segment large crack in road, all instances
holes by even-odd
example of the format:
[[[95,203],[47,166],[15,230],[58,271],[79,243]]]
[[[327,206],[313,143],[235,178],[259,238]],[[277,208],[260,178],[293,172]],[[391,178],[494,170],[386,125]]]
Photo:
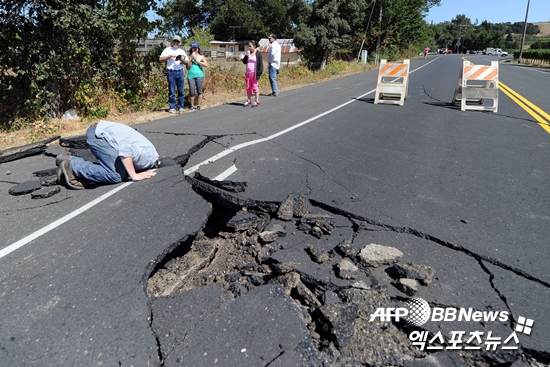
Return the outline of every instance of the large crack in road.
[[[426,332],[431,340],[441,327],[415,327],[404,321],[369,321],[378,308],[399,307],[417,292],[432,285],[419,279],[404,279],[394,272],[396,265],[431,268],[421,263],[409,264],[397,259],[387,260],[376,266],[369,265],[361,255],[369,233],[392,233],[420,238],[444,249],[462,254],[473,261],[487,278],[488,288],[511,315],[510,319],[498,326],[512,332],[517,319],[504,292],[499,289],[489,264],[547,288],[548,283],[522,270],[413,228],[392,226],[310,198],[311,187],[307,195],[291,195],[283,202],[260,201],[243,197],[247,184],[243,182],[215,181],[196,173],[194,177],[184,176],[187,181],[213,208],[201,232],[190,235],[176,243],[147,269],[144,280],[151,310],[150,326],[157,339],[160,365],[208,365],[219,362],[228,365],[243,354],[255,361],[252,365],[276,366],[298,365],[319,366],[452,365],[484,366],[521,364],[539,367],[550,363],[549,351],[519,347],[516,351],[491,350],[459,351],[422,350],[412,344],[408,337],[413,332]],[[207,144],[227,135],[206,135],[202,141],[174,160],[182,167]],[[18,149],[3,155],[9,161],[45,152],[45,144],[38,143],[25,150]],[[88,156],[81,137],[62,140],[60,144],[76,155]],[[244,347],[234,353],[228,345],[238,345],[241,339],[257,348]],[[459,305],[430,301],[430,307],[459,307]],[[219,338],[205,340],[201,335],[218,333]],[[36,172],[37,177],[51,177],[51,171]],[[441,346],[451,346],[451,339],[446,335]],[[486,331],[488,325],[480,322],[473,326]],[[440,274],[446,269],[434,269]],[[249,340],[250,335],[259,340]]]
[[[437,331],[430,329],[413,327],[405,322],[370,322],[370,316],[380,307],[395,307],[424,286],[413,283],[412,288],[401,287],[402,296],[389,296],[388,287],[399,287],[400,278],[390,279],[380,275],[391,271],[393,260],[385,263],[378,269],[364,265],[360,255],[365,243],[357,243],[356,238],[359,231],[386,231],[419,237],[450,250],[464,253],[475,261],[487,276],[492,289],[513,317],[504,326],[512,332],[515,319],[503,296],[492,281],[491,272],[482,265],[485,261],[546,286],[543,281],[518,269],[414,229],[387,225],[303,196],[291,195],[282,203],[256,201],[232,194],[222,187],[235,187],[236,183],[214,182],[200,175],[186,178],[196,192],[212,204],[213,210],[204,230],[182,245],[177,255],[169,254],[149,277],[147,292],[154,305],[158,297],[167,297],[207,287],[220,287],[221,304],[252,294],[258,288],[279,286],[300,310],[301,320],[308,335],[307,339],[294,346],[294,352],[304,355],[300,349],[305,347],[314,354],[300,360],[302,364],[331,366],[342,365],[414,365],[423,361],[436,361],[445,365],[449,358],[468,366],[499,365],[520,362],[535,366],[549,361],[547,352],[521,349],[512,352],[479,350],[442,353],[423,351],[413,346],[407,336],[413,331],[427,332],[432,339]],[[162,360],[173,361],[172,355],[182,354],[181,360],[194,360],[183,341],[166,347],[160,338]],[[163,324],[152,324],[156,334],[163,334]],[[446,336],[443,346],[450,346],[451,339]],[[484,331],[487,326],[481,323],[476,326]],[[203,321],[198,321],[189,327],[196,328]],[[243,192],[246,185],[241,184],[239,192]],[[424,264],[412,264],[420,268]],[[459,307],[453,304],[444,307]]]

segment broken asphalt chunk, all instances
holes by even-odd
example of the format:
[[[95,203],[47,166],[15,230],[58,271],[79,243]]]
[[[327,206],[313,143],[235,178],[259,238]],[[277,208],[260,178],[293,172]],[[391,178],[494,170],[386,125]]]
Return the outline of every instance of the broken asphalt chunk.
[[[40,189],[42,187],[39,181],[35,180],[30,180],[32,181],[26,181],[19,184],[9,189],[9,194],[14,196],[23,195],[27,194]]]
[[[57,168],[51,168],[43,170],[33,172],[33,175],[40,178],[41,177],[52,176],[56,176],[57,172]]]
[[[404,264],[398,263],[400,264],[394,264],[392,267],[396,272],[399,278],[404,278],[415,279],[419,281],[423,285],[429,285],[433,280],[435,273],[435,268],[422,264],[414,263],[410,263]]]
[[[251,210],[255,210],[270,213],[276,213],[278,207],[278,203],[274,202],[259,201],[250,199],[244,199],[207,183],[201,181],[189,176],[185,176],[186,181],[191,184],[191,185],[195,191],[209,201],[220,205],[226,208],[234,210],[239,210],[245,207]]]
[[[348,345],[350,339],[354,333],[355,320],[358,318],[358,306],[355,304],[346,304],[338,303],[336,304],[330,304],[319,307],[319,311],[322,315],[321,320],[323,331],[332,334],[336,345],[340,349]]]
[[[419,285],[418,281],[415,279],[400,278],[396,282],[392,283],[395,287],[404,293],[410,296],[413,296],[418,291]]]
[[[260,218],[253,213],[240,211],[228,221],[227,226],[228,227],[236,231],[244,231],[256,228],[260,221]]]
[[[330,256],[328,252],[322,250],[313,245],[309,245],[306,250],[310,255],[311,259],[317,263],[321,264],[329,260],[330,260]]]
[[[31,193],[31,198],[35,199],[39,199],[48,198],[60,192],[61,192],[61,188],[58,186],[51,186],[49,187],[45,187]]]
[[[351,245],[351,241],[347,239],[343,241],[343,242],[336,246],[335,250],[341,255],[345,257],[347,257],[354,260],[358,252]]]
[[[279,236],[277,232],[273,231],[262,231],[259,236],[262,241],[266,243],[270,243],[273,242],[278,239]]]
[[[247,182],[238,182],[226,180],[222,181],[218,181],[212,180],[202,175],[198,172],[195,172],[194,178],[201,181],[229,192],[233,192],[237,193],[244,192],[247,186]]]
[[[399,250],[393,247],[379,245],[371,243],[363,248],[358,255],[359,260],[362,265],[372,267],[378,267],[382,265],[390,265],[395,263],[401,260],[403,253]]]
[[[309,213],[307,202],[303,197],[299,195],[291,194],[281,203],[277,212],[277,217],[283,220],[290,221],[294,217],[300,218],[305,215]]]
[[[39,142],[26,145],[20,147],[16,147],[0,151],[0,163],[4,163],[27,157],[44,153],[46,149],[47,144],[59,139],[59,136],[48,139]]]
[[[87,143],[86,138],[83,134],[82,136],[78,136],[65,138],[60,138],[60,143],[59,141],[60,146],[75,149],[89,149],[89,147]]]
[[[337,274],[341,279],[348,280],[355,279],[359,274],[359,268],[351,261],[347,259],[343,259],[337,264],[337,268],[338,272]]]
[[[41,186],[47,186],[45,187],[57,185],[58,184],[57,175],[52,175],[54,176],[48,176],[40,177],[39,180]]]
[[[179,327],[180,335],[185,335],[171,353],[165,355],[165,366],[179,366],[181,361],[183,366],[210,366],[214,365],[231,366],[321,366],[317,353],[313,347],[311,337],[306,326],[302,311],[279,284],[251,289],[246,295],[224,302],[215,308],[210,307],[206,314],[194,313],[204,317],[196,321],[191,318],[184,329]],[[177,312],[180,318],[186,317],[186,308],[179,308]],[[163,336],[161,341],[165,344],[173,343],[174,338],[167,338]],[[172,330],[169,323],[165,329],[164,334],[168,334]]]

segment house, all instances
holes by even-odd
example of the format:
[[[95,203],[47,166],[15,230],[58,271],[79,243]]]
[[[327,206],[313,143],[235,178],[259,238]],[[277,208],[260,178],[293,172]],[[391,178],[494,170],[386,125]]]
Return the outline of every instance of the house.
[[[214,40],[209,42],[212,47],[225,48],[225,57],[233,57],[241,59],[245,55],[249,48],[247,40],[225,41],[220,41]],[[276,41],[281,45],[281,65],[283,66],[296,65],[301,63],[301,59],[298,52],[302,51],[294,45],[293,39],[280,39]],[[263,58],[267,63],[267,59],[270,46],[269,40],[266,38],[262,38],[259,42],[259,50],[262,54]]]
[[[301,50],[294,45],[293,39],[278,39],[277,41],[281,46],[281,66],[297,65],[301,63],[301,59],[299,53]],[[262,38],[259,42],[259,49],[262,55],[266,61],[267,59],[268,53],[271,46],[267,38]]]
[[[248,41],[244,40],[224,41],[220,41],[214,40],[209,42],[212,48],[224,49],[225,50],[224,54],[225,58],[235,57],[242,58],[248,49]],[[219,58],[221,55],[218,53],[217,57]]]
[[[170,46],[170,42],[166,40],[162,39],[141,39],[136,41],[137,45],[136,50],[139,56],[145,56],[148,52],[151,49],[158,45],[162,45],[166,47]]]

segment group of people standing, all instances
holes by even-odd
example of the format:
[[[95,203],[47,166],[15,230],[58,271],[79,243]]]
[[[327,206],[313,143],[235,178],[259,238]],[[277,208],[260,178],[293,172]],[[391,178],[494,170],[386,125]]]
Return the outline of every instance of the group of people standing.
[[[184,112],[184,99],[185,73],[184,68],[188,68],[187,77],[189,86],[190,104],[191,104],[190,111],[196,110],[200,110],[202,101],[204,74],[203,68],[208,67],[208,63],[201,51],[199,44],[193,41],[190,46],[189,57],[186,51],[180,48],[181,40],[180,36],[174,36],[171,42],[171,46],[164,49],[159,58],[160,62],[166,62],[169,91],[169,112],[173,114],[177,112]],[[197,104],[195,107],[195,94],[197,94]]]
[[[91,151],[97,160],[97,163],[63,153],[56,156],[57,178],[59,184],[63,184],[72,189],[92,188],[102,184],[114,184],[130,179],[134,181],[149,179],[156,175],[155,169],[177,164],[173,159],[159,155],[153,144],[144,136],[131,127],[119,123],[102,120],[91,125],[86,132],[86,140]],[[191,42],[189,53],[180,48],[181,40],[180,36],[174,36],[170,46],[163,50],[159,58],[160,62],[166,62],[169,88],[169,99],[170,113],[184,112],[184,101],[185,67],[188,71],[187,78],[190,90],[190,110],[200,110],[202,100],[204,76],[203,68],[209,66],[197,42]],[[246,87],[248,98],[246,106],[260,106],[258,81],[263,72],[263,60],[256,41],[249,41],[249,50],[243,60],[246,65]],[[268,64],[269,78],[273,96],[278,96],[277,75],[280,67],[281,53],[281,46],[276,42],[277,38],[274,33],[268,37],[271,44],[268,56]],[[256,102],[251,103],[251,97],[254,93]],[[197,105],[195,105],[195,94],[197,94]]]
[[[192,42],[188,55],[185,50],[180,48],[181,40],[180,36],[174,36],[169,47],[165,48],[159,57],[159,61],[166,63],[169,92],[168,102],[169,106],[169,113],[184,112],[185,69],[188,69],[187,78],[189,86],[190,111],[200,110],[202,101],[204,77],[204,67],[208,67],[208,63],[197,42]],[[244,106],[256,107],[260,106],[258,82],[263,72],[263,61],[262,54],[258,50],[258,42],[249,40],[249,49],[242,60],[246,67],[246,83],[247,101]],[[278,96],[277,76],[279,72],[281,60],[281,47],[275,34],[269,34],[270,47],[268,54],[268,67],[269,79],[272,91],[271,96]],[[252,94],[256,99],[252,105]],[[197,105],[195,105],[195,93],[197,97]]]

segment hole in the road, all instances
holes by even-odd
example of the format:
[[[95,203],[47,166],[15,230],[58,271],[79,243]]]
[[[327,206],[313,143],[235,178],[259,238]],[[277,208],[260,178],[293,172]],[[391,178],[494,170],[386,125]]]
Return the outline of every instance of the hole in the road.
[[[275,284],[283,286],[286,293],[302,311],[304,325],[311,337],[311,345],[329,364],[338,360],[363,365],[397,365],[405,359],[426,357],[427,353],[412,345],[407,336],[413,329],[404,323],[370,322],[370,317],[379,307],[389,307],[391,301],[386,291],[387,281],[379,288],[379,280],[361,260],[358,245],[353,243],[358,231],[362,230],[355,221],[337,214],[332,214],[311,204],[305,197],[291,195],[281,203],[269,203],[242,199],[204,182],[191,179],[190,183],[196,191],[212,204],[213,210],[203,230],[195,236],[183,242],[159,264],[148,280],[147,291],[149,297],[167,296],[214,284],[221,286],[227,298],[243,297],[254,288]],[[493,352],[492,357],[484,354],[464,358],[465,365],[471,365],[483,361],[490,364],[502,357]],[[347,223],[346,235],[338,237],[336,232],[346,226],[341,223]],[[395,275],[395,270],[386,267],[382,272]],[[519,354],[511,358],[518,360]]]

